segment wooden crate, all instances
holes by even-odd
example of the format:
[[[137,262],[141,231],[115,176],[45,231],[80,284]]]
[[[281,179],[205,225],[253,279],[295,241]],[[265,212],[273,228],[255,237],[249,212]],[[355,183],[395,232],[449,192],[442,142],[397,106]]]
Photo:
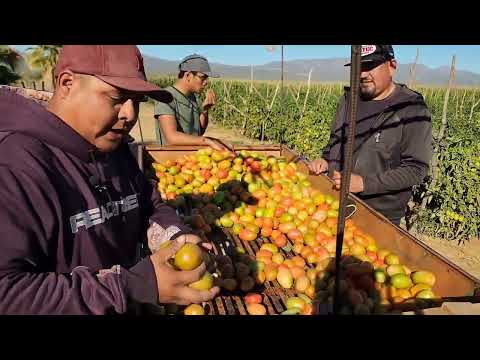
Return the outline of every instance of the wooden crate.
[[[357,209],[352,218],[357,226],[373,236],[379,247],[386,248],[398,255],[402,263],[412,269],[419,269],[432,271],[436,275],[437,281],[433,289],[436,294],[442,297],[458,297],[473,296],[474,292],[480,288],[480,280],[467,273],[450,261],[400,227],[394,225],[384,217],[354,195],[350,195],[349,199],[355,203]],[[132,150],[137,156],[141,168],[147,170],[153,162],[161,162],[169,159],[173,160],[184,155],[192,153],[203,147],[194,145],[180,146],[167,146],[161,147],[155,144],[134,144]],[[308,172],[306,165],[298,154],[282,145],[256,145],[236,147],[236,151],[243,150],[254,151],[268,155],[281,156],[298,164],[300,170]],[[315,188],[338,199],[339,192],[333,189],[333,183],[328,177],[309,175],[309,179]],[[246,244],[236,237],[230,235],[230,241],[247,249],[248,253],[253,255],[260,242],[269,240],[262,239]],[[273,284],[266,285],[267,297],[275,295],[280,302],[289,294]],[[222,302],[223,310],[228,303],[237,304],[238,299],[233,298],[229,300],[222,296],[218,301]],[[219,304],[212,304],[213,309],[222,308]],[[268,298],[271,302],[275,300]]]

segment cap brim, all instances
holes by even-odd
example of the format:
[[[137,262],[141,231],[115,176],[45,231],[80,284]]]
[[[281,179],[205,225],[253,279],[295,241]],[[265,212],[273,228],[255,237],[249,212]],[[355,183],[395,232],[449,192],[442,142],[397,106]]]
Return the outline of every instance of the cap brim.
[[[369,56],[369,58],[363,59],[361,59],[361,64],[372,63],[378,63],[379,65],[383,63],[392,59],[394,58],[382,55],[376,55],[374,56]],[[343,66],[351,66],[351,63],[348,63]]]
[[[368,59],[364,59],[366,60],[361,60],[360,64],[361,62],[361,64],[364,63],[370,63],[376,60]],[[351,66],[351,63],[348,63],[344,65],[345,67],[350,66]]]
[[[208,75],[210,78],[220,78],[220,75],[216,73],[208,72],[204,74]]]
[[[134,92],[138,92],[146,95],[160,102],[169,103],[173,100],[173,96],[167,91],[154,84],[138,78],[131,78],[96,75],[96,77],[109,84],[118,88]]]

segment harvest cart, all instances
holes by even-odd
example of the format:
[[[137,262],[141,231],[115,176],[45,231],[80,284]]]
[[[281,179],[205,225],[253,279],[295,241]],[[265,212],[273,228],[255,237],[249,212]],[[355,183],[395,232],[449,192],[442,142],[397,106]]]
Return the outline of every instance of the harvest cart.
[[[367,230],[376,240],[379,247],[385,248],[395,253],[399,256],[402,263],[413,269],[421,269],[431,271],[436,275],[437,281],[433,289],[435,293],[446,301],[457,301],[480,302],[473,297],[475,290],[480,287],[480,281],[464,271],[444,257],[401,228],[393,224],[354,195],[349,195],[349,200],[356,204],[356,211],[351,218],[359,228]],[[132,149],[137,155],[138,162],[143,171],[147,171],[153,162],[162,162],[176,159],[184,155],[191,154],[198,150],[202,146],[167,146],[161,147],[154,144],[134,144]],[[254,257],[261,244],[270,240],[261,237],[251,242],[242,241],[236,235],[225,229],[215,229],[210,236],[216,254],[228,255],[237,246],[244,248],[248,254]],[[269,314],[278,314],[286,309],[286,299],[294,295],[294,291],[284,289],[275,281],[265,283],[261,289],[263,300]],[[239,315],[247,314],[244,302],[240,293],[233,293],[220,296],[207,304],[206,309],[207,314],[222,314]],[[282,156],[289,161],[297,162],[299,170],[307,172],[307,168],[298,154],[282,145],[264,145],[235,147],[236,151],[245,150],[277,156]],[[309,175],[309,179],[315,188],[338,199],[339,192],[333,189],[331,180],[325,176],[317,176]],[[292,252],[287,253],[282,250],[284,257],[289,258],[293,256]]]

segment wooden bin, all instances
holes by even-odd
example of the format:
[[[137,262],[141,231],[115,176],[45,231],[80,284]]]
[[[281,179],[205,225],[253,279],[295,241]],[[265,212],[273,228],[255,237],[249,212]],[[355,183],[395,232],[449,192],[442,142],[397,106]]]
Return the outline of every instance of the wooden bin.
[[[449,298],[473,296],[476,290],[480,289],[480,280],[467,273],[447,259],[400,227],[394,225],[383,216],[354,195],[350,195],[350,199],[355,202],[357,209],[352,218],[357,226],[373,236],[379,247],[387,249],[397,254],[400,258],[401,262],[413,270],[419,269],[431,271],[435,274],[437,280],[433,289],[436,294],[443,298]],[[137,155],[142,170],[148,168],[153,161],[162,162],[169,159],[174,160],[184,155],[192,153],[203,147],[194,145],[188,146],[167,146],[161,147],[154,144],[135,144],[132,149]],[[298,164],[299,170],[307,172],[307,167],[298,154],[282,145],[257,145],[236,147],[236,151],[243,150],[254,151],[268,155],[281,156]],[[309,175],[309,179],[315,188],[338,199],[340,192],[333,189],[331,180],[325,176],[317,176]],[[254,241],[252,245],[242,244],[246,249],[258,246]],[[281,292],[280,298],[287,294],[274,288],[273,292]],[[239,238],[232,240],[239,242]]]

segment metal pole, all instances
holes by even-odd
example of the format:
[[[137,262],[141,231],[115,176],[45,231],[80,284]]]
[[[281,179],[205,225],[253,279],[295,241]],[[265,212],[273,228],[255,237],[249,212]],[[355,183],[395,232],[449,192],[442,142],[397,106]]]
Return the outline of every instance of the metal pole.
[[[353,144],[354,143],[356,119],[357,115],[357,106],[360,78],[361,45],[351,45],[350,90],[348,133],[346,148],[345,160],[343,164],[339,206],[339,214],[337,228],[335,263],[335,287],[333,309],[334,314],[338,314],[340,310],[340,292],[341,268],[340,263],[343,244],[345,221],[345,208],[349,191],[352,166]]]
[[[284,45],[281,45],[281,88],[283,89],[284,71]]]

